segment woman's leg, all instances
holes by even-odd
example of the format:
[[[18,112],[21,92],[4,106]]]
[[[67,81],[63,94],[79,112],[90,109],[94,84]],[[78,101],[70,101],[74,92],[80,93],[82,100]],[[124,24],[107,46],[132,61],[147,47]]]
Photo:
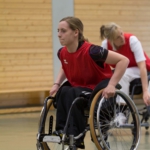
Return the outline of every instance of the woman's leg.
[[[88,103],[88,100],[86,101],[79,100],[74,106],[72,111],[70,120],[69,125],[70,125],[68,129],[68,134],[73,134],[75,136],[79,135],[81,133],[85,130],[86,124],[86,119],[84,115],[84,110],[86,105],[87,107]],[[76,87],[71,88],[68,92],[68,101],[69,101],[66,106],[66,110],[70,111],[69,110],[71,105],[75,98],[79,97],[82,92],[83,91],[92,92],[92,90],[91,89]],[[76,147],[81,148],[79,149],[83,149],[85,148],[84,143],[84,136],[83,136],[77,140],[76,141]],[[71,99],[73,100],[71,103]]]
[[[57,105],[56,122],[56,130],[63,130],[63,129],[65,125],[68,113],[73,102],[75,98],[79,97],[79,95],[83,92],[81,91],[86,91],[90,92],[93,90],[85,88],[77,87],[63,86],[65,87],[62,87],[61,91],[57,97]],[[84,106],[87,105],[83,103],[89,103],[87,102],[79,101],[74,105],[73,110],[71,115],[71,119],[69,123],[69,124],[73,123],[72,124],[73,128],[71,129],[70,127],[69,132],[70,132],[69,134],[77,135],[82,132],[85,128],[84,115]],[[69,126],[71,127],[70,125]]]
[[[86,105],[87,107],[88,101],[89,100],[85,101],[80,100],[74,105],[73,110],[71,116],[72,117],[71,120],[73,124],[72,124],[73,126],[71,130],[71,127],[69,131],[70,133],[71,135],[73,132],[73,136],[74,134],[75,136],[84,131],[86,123],[85,122],[84,110]],[[66,110],[69,111],[71,105],[75,98],[79,97],[82,92],[83,91],[92,92],[92,90],[90,89],[78,87],[72,87],[68,92],[68,101],[69,101],[66,105]]]
[[[58,131],[54,131],[59,135],[60,135],[62,131],[59,130],[63,130],[65,125],[68,113],[72,104],[75,99],[75,98],[79,97],[83,90],[84,91],[92,92],[92,90],[90,89],[77,87],[73,87],[63,86],[61,90],[57,96],[57,106],[56,123],[56,130]],[[84,130],[86,126],[84,114],[84,105],[85,107],[88,103],[88,99],[86,103],[86,101],[79,100],[74,106],[70,117],[69,124],[67,131],[67,134],[71,134],[75,136],[84,131]],[[81,148],[79,149],[83,149],[85,148],[84,143],[84,136],[76,140],[76,147]]]
[[[57,132],[59,130],[63,130],[66,122],[67,114],[68,113],[66,109],[66,105],[65,103],[67,102],[66,97],[67,94],[69,89],[72,87],[68,86],[63,86],[59,92],[59,93],[56,94],[57,109],[56,112],[56,128]]]
[[[138,67],[129,67],[131,68],[127,68],[123,76],[119,82],[120,85],[122,86],[121,91],[122,91],[126,94],[129,95],[129,90],[130,82],[135,79],[138,78],[140,78],[140,71]],[[125,103],[123,99],[122,101],[121,97],[119,100],[118,98],[118,102],[123,103]]]

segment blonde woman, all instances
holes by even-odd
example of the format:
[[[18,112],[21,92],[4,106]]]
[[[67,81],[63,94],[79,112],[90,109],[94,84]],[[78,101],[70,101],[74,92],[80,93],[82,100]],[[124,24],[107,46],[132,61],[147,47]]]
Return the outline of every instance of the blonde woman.
[[[102,47],[103,47],[112,51],[123,55],[129,58],[129,63],[128,68],[127,68],[125,73],[119,82],[121,84],[122,88],[121,90],[128,95],[129,95],[129,86],[130,82],[136,78],[141,78],[142,84],[143,94],[143,98],[144,102],[146,105],[150,105],[150,94],[148,90],[147,71],[150,71],[150,60],[146,54],[143,50],[141,43],[136,36],[133,35],[129,33],[124,33],[120,26],[114,23],[108,23],[110,24],[102,25],[100,28],[100,35],[102,40]],[[111,66],[115,67],[114,65]]]

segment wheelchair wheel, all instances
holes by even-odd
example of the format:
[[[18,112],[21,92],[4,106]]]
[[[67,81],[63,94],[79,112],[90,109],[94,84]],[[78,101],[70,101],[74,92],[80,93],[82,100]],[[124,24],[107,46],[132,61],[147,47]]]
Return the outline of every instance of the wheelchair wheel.
[[[45,101],[44,105],[41,111],[39,123],[39,129],[37,137],[37,142],[36,147],[37,145],[37,150],[56,150],[61,149],[61,144],[59,144],[55,142],[49,142],[49,139],[51,139],[54,137],[51,137],[53,124],[53,121],[56,122],[56,119],[52,116],[56,116],[52,114],[54,113],[53,111],[49,111],[49,110],[53,103],[53,100],[47,98]]]
[[[53,99],[49,99],[52,97],[47,97],[44,102],[44,105],[41,111],[41,113],[39,123],[39,128],[37,136],[37,142],[36,144],[37,150],[77,150],[76,146],[74,145],[67,145],[69,144],[68,141],[65,144],[66,141],[63,142],[61,138],[52,134],[53,128],[56,125],[52,123],[54,122],[55,124],[56,120],[56,115],[52,113],[55,113],[55,111],[49,111],[50,108],[53,104]],[[64,138],[67,136],[63,135]],[[55,115],[55,119],[54,117]]]
[[[114,150],[118,150],[122,149],[127,150],[136,150],[138,146],[140,138],[140,122],[138,112],[136,107],[132,100],[126,95],[122,92],[116,89],[116,93],[114,97],[106,100],[106,99],[101,96],[103,90],[101,90],[97,92],[97,93],[94,97],[91,104],[89,121],[90,123],[90,129],[93,140],[98,150],[110,150],[108,149]],[[126,104],[123,104],[125,105],[119,103],[118,100],[120,97],[124,100]]]

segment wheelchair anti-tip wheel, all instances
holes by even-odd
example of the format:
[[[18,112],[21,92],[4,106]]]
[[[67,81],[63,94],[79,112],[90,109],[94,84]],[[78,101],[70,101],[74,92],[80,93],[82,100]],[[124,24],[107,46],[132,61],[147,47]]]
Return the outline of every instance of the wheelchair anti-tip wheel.
[[[89,121],[90,123],[90,129],[92,137],[92,138],[98,149],[99,150],[121,150],[119,149],[128,150],[136,150],[138,146],[140,138],[140,121],[138,111],[135,105],[131,99],[126,95],[122,92],[118,90],[117,89],[115,95],[113,98],[105,99],[105,98],[101,96],[103,90],[101,90],[97,92],[97,93],[94,97],[91,104]],[[124,103],[120,103],[119,100],[121,98],[126,102]]]

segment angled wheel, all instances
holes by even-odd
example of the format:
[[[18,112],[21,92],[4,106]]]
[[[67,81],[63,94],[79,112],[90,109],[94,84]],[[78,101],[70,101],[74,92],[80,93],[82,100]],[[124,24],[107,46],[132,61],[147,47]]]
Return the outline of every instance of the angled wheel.
[[[37,136],[37,145],[36,143],[37,150],[77,150],[76,146],[70,144],[70,140],[68,143],[68,138],[66,143],[66,136],[64,133],[62,139],[58,136],[56,136],[52,134],[53,130],[53,128],[55,125],[56,120],[56,116],[53,111],[49,111],[50,108],[53,104],[53,98],[51,97],[47,97],[44,102],[44,105],[41,111],[41,113],[39,123],[39,128]],[[53,123],[54,121],[54,125]],[[69,144],[71,145],[68,145]]]
[[[138,112],[136,107],[132,100],[126,95],[122,92],[116,89],[116,93],[114,97],[106,100],[105,98],[101,97],[102,91],[102,90],[97,92],[93,99],[90,110],[90,119],[89,117],[90,125],[90,129],[93,140],[99,150],[105,150],[103,149],[110,150],[108,149],[114,150],[118,150],[122,149],[127,150],[136,150],[138,146],[140,138],[140,122]],[[126,104],[123,105],[119,103],[117,99],[121,97],[124,100]]]
[[[54,113],[53,111],[49,111],[49,110],[53,103],[53,99],[46,98],[48,99],[45,99],[44,105],[41,111],[39,122],[39,128],[37,136],[37,142],[36,147],[37,145],[37,150],[55,150],[60,149],[58,148],[62,145],[60,145],[56,142],[52,142],[54,141],[58,141],[58,143],[60,139],[56,139],[58,138],[60,137],[55,137],[51,135],[52,133],[52,128],[54,125],[53,126],[53,121],[56,122],[56,119],[53,117],[51,116],[56,116],[52,114]]]

